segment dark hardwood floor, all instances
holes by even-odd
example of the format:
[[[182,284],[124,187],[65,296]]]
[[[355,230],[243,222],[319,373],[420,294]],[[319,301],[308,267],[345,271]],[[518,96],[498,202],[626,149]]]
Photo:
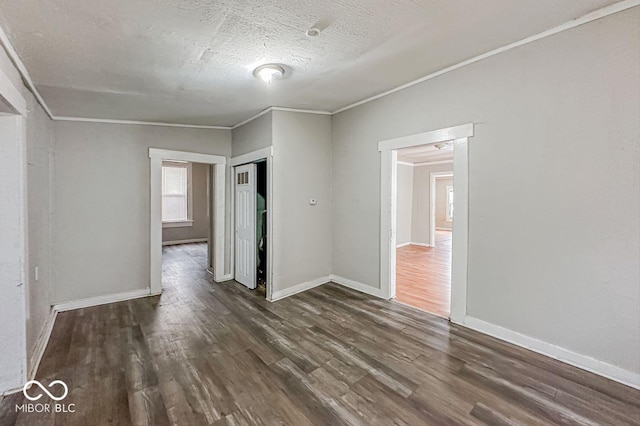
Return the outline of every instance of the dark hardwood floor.
[[[46,384],[58,378],[70,385],[65,403],[75,403],[76,413],[15,413],[15,405],[26,402],[21,392],[0,400],[0,417],[2,425],[100,425],[104,424],[195,425],[285,425],[496,424],[640,424],[640,391],[449,323],[443,319],[401,304],[385,302],[331,283],[274,303],[234,283],[215,284],[204,271],[205,255],[201,246],[177,246],[165,249],[164,295],[60,313],[36,378]]]
[[[427,311],[442,317],[448,318],[450,314],[452,235],[451,231],[436,230],[435,247],[426,247],[411,245],[398,248],[396,258],[396,300]]]

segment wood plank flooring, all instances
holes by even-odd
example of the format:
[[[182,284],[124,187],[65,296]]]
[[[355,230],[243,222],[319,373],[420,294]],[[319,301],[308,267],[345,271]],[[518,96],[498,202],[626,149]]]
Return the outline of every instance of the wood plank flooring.
[[[436,230],[436,247],[424,247],[412,245],[402,247],[397,249],[396,262],[396,300],[427,311],[442,317],[448,318],[450,314],[451,276],[451,263],[452,233],[448,231],[442,231]]]
[[[64,402],[76,404],[76,413],[15,413],[15,404],[27,402],[20,392],[0,400],[1,425],[208,425],[318,425],[531,424],[640,424],[640,391],[449,323],[443,319],[401,304],[379,300],[331,283],[274,303],[234,283],[214,284],[204,270],[206,255],[201,246],[174,246],[165,250],[164,295],[60,313],[37,376],[45,384],[59,378],[69,385],[69,395]]]

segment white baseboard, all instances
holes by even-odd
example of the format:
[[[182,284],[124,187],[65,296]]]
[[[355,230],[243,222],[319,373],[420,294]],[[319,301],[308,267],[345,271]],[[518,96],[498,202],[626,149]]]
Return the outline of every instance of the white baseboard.
[[[380,289],[358,282],[342,277],[335,275],[331,274],[330,277],[331,281],[351,289],[383,299],[387,300],[382,294]]]
[[[164,241],[162,242],[162,246],[175,245],[183,244],[196,243],[208,242],[208,238],[197,238],[195,239],[176,240],[172,241]]]
[[[411,245],[425,247],[431,247],[430,244],[426,243],[408,242],[409,243],[404,243],[396,246],[396,248],[399,248]]]
[[[272,302],[274,302],[293,295],[327,283],[331,281],[330,276],[325,276],[309,281],[299,284],[293,286],[282,290],[274,291],[270,300]]]
[[[640,373],[633,372],[616,366],[551,344],[519,333],[490,323],[470,316],[466,316],[461,325],[527,349],[558,360],[565,363],[621,383],[640,390]]]
[[[220,278],[214,281],[219,282],[224,282],[229,281],[234,279],[234,274],[230,273],[231,274],[226,274],[220,277]]]
[[[412,245],[424,247],[431,247],[431,245],[427,243],[422,243],[414,242],[409,243]]]
[[[441,231],[452,231],[452,228],[437,227],[434,229]]]
[[[32,352],[29,359],[29,367],[27,376],[28,380],[34,380],[37,371],[49,341],[55,322],[57,311],[52,307],[51,307],[44,324],[37,338]]]
[[[144,297],[150,296],[150,289],[148,288],[126,292],[101,296],[66,302],[60,303],[53,306],[53,309],[58,312],[62,312],[77,309],[124,301]]]
[[[2,396],[6,396],[23,391],[23,387],[18,387],[20,388],[11,388],[6,390],[1,393],[0,394]],[[5,386],[5,384],[4,383],[0,383],[0,389],[4,388]]]

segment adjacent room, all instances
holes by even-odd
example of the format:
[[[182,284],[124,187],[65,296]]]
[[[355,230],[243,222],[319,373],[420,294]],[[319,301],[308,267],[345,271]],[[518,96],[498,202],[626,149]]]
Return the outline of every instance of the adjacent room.
[[[451,301],[451,271],[453,216],[453,146],[449,142],[399,149],[397,155],[396,249],[396,300],[445,318],[449,318]]]
[[[518,1],[347,0],[195,1],[0,0],[0,351],[0,425],[442,425],[640,424],[640,0]]]
[[[199,272],[203,275],[207,273],[211,250],[209,244],[211,232],[211,209],[212,203],[210,193],[212,183],[210,178],[211,170],[209,164],[167,160],[162,162],[162,285],[163,292],[184,284],[186,275]]]

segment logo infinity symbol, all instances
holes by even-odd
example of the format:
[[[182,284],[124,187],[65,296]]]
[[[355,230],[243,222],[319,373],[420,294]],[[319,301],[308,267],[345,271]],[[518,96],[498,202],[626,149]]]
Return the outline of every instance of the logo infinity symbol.
[[[27,390],[31,384],[35,384],[45,393],[52,399],[56,401],[60,401],[66,397],[68,393],[68,387],[63,381],[59,380],[52,381],[48,386],[50,388],[58,384],[62,386],[64,393],[60,396],[56,397],[45,387],[37,380],[33,380],[26,382],[23,388],[23,393],[26,398],[32,401],[35,401],[41,398],[44,394],[40,393],[35,396],[28,395]]]

